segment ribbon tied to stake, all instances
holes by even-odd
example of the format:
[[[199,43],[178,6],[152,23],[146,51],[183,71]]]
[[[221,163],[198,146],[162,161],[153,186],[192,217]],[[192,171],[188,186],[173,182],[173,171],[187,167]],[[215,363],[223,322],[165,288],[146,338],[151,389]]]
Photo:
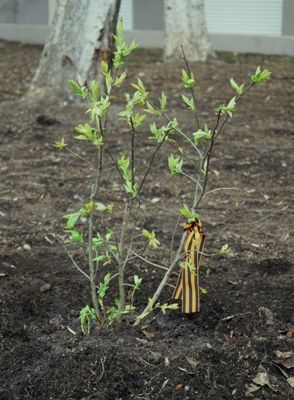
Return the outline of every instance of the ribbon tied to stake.
[[[200,220],[197,220],[190,223],[186,223],[182,226],[186,232],[186,239],[184,245],[184,254],[183,261],[181,264],[181,270],[175,290],[172,297],[177,300],[182,299],[182,312],[186,314],[196,313],[200,311],[200,298],[199,275],[200,264],[204,247],[206,235],[202,229]]]

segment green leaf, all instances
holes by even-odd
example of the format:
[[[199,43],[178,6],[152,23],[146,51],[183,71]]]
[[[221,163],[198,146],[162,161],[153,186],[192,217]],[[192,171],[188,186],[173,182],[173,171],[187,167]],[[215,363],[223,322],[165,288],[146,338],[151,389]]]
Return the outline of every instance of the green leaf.
[[[98,82],[94,80],[91,80],[90,85],[89,85],[91,93],[92,99],[94,101],[96,101],[100,90],[100,86]]]
[[[90,140],[84,135],[77,135],[79,136],[75,136],[76,141],[77,140],[86,141]]]
[[[172,129],[173,130],[170,124],[170,122],[167,126],[163,126],[159,128],[158,129],[155,122],[149,125],[149,126],[152,136],[149,137],[149,139],[154,139],[159,143],[160,143],[164,140],[166,140],[167,142],[168,138],[167,133],[172,133]]]
[[[236,101],[234,96],[229,102],[227,106],[226,107],[226,111],[229,115],[231,119],[232,118],[232,114],[235,110],[236,106]]]
[[[64,140],[64,138],[62,138],[58,141],[55,141],[53,145],[53,147],[57,148],[59,150],[63,150],[67,145]]]
[[[125,179],[130,180],[131,178],[131,172],[129,171],[130,159],[123,154],[122,153],[120,157],[118,160],[118,165],[122,172]]]
[[[135,128],[135,129],[139,127],[143,122],[146,116],[147,115],[137,113],[132,116],[133,127]]]
[[[132,187],[132,182],[130,180],[126,180],[124,186],[125,189],[127,193],[129,193],[133,199],[137,197],[138,193],[138,186],[136,182]]]
[[[194,142],[197,146],[203,139],[205,139],[207,135],[206,134],[202,129],[198,129],[197,132],[193,133]]]
[[[103,300],[104,299],[107,292],[109,288],[109,284],[111,280],[111,275],[110,273],[106,273],[104,277],[102,282],[99,283],[98,290],[98,296],[99,300]]]
[[[193,134],[194,142],[197,146],[203,139],[207,140],[211,140],[212,136],[212,134],[211,130],[209,130],[207,125],[205,123],[204,129],[199,129],[195,132]]]
[[[100,97],[100,101],[93,101],[89,104],[89,108],[86,113],[90,113],[91,118],[93,121],[97,118],[102,118],[106,114],[111,103],[110,98],[108,94],[104,94]]]
[[[91,325],[92,321],[93,321],[97,319],[96,314],[94,308],[92,308],[88,305],[83,308],[82,309],[79,314],[79,318],[81,326],[82,332],[85,334],[89,334],[90,332]]]
[[[156,304],[156,308],[160,308],[160,309],[164,315],[169,310],[178,310],[179,307],[177,303],[170,304],[166,303],[162,304],[158,303]]]
[[[72,213],[64,216],[64,217],[67,221],[66,227],[71,230],[74,228],[78,221],[80,216],[80,212],[75,212],[77,213]]]
[[[102,254],[98,256],[94,258],[93,257],[93,261],[98,263],[102,263],[103,266],[110,264],[112,260],[109,254]]]
[[[164,93],[163,91],[161,94],[160,100],[159,98],[160,104],[160,108],[163,113],[166,109],[167,98],[165,94]]]
[[[106,205],[100,202],[96,202],[95,204],[95,208],[97,211],[104,212],[109,212],[111,213],[113,209],[114,204],[112,203],[110,203]]]
[[[73,80],[69,80],[67,81],[70,88],[73,92],[79,96],[79,97],[84,98],[86,97],[87,91],[85,87],[83,87],[77,82]]]
[[[87,140],[92,141],[96,138],[95,133],[95,129],[91,127],[88,123],[84,123],[86,124],[79,124],[79,125],[75,127],[75,131],[81,135],[76,136],[74,137],[78,140]]]
[[[78,243],[83,243],[84,241],[84,239],[83,234],[76,230],[71,230],[71,235],[70,239],[73,241],[80,242]]]
[[[173,133],[177,131],[179,127],[179,126],[178,122],[176,118],[172,118],[174,119],[168,122],[170,123],[167,124],[166,131],[167,129],[169,133]]]
[[[260,67],[261,66],[258,66],[254,75],[251,76],[251,79],[252,83],[256,84],[260,84],[268,80],[270,77],[272,73],[268,70],[266,69],[262,71]]]
[[[125,63],[122,58],[121,54],[116,51],[117,52],[114,52],[113,64],[116,69],[118,69],[122,67]]]
[[[86,215],[90,214],[93,209],[94,205],[94,203],[95,202],[91,201],[87,203],[86,203],[83,210],[82,208],[80,211],[80,213],[84,211]]]
[[[116,28],[116,33],[117,35],[121,35],[123,32],[123,19],[124,18],[120,17],[119,16]]]
[[[138,290],[139,289],[142,282],[143,278],[141,278],[137,275],[134,275],[134,290]]]
[[[220,252],[221,255],[223,255],[229,252],[230,250],[230,249],[228,244],[224,244],[221,249]]]
[[[108,74],[109,70],[109,67],[107,62],[102,60],[101,63],[101,68],[104,75]]]
[[[232,77],[230,80],[231,87],[235,90],[238,95],[241,95],[243,92],[245,84],[244,86],[244,84],[238,85]]]
[[[151,248],[156,249],[160,246],[160,243],[158,239],[157,241],[156,235],[153,229],[152,232],[151,232],[147,230],[143,229],[142,231],[142,235],[148,239],[148,244]]]
[[[118,77],[117,77],[114,83],[114,84],[116,87],[120,87],[124,82],[126,78],[127,75],[125,71]]]
[[[97,232],[96,235],[97,236],[92,239],[92,245],[94,249],[96,249],[101,246],[105,243],[105,240],[99,232]]]
[[[134,40],[133,40],[128,48],[128,55],[134,50],[138,47],[138,43]]]
[[[171,175],[175,175],[181,173],[182,171],[183,161],[181,157],[180,156],[176,157],[172,156],[174,155],[172,153],[168,158],[168,165]]]
[[[104,141],[102,135],[101,135],[97,137],[91,142],[96,146],[99,147],[104,145]]]
[[[130,169],[129,168],[130,163],[130,159],[124,156],[126,155],[122,154],[118,160],[118,165],[121,171],[125,182],[124,187],[126,191],[126,192],[130,194],[132,198],[136,198],[138,194],[138,186],[136,182],[133,186],[132,183],[132,173]]]
[[[111,324],[119,317],[120,313],[120,300],[116,298],[114,301],[114,306],[108,308],[107,313],[108,317],[107,317],[109,325],[113,325]]]
[[[189,207],[185,204],[183,204],[183,207],[179,209],[181,215],[185,217],[189,223],[195,221],[199,219],[199,215],[195,212],[189,209]]]
[[[222,114],[227,113],[231,119],[234,111],[235,111],[236,107],[236,97],[233,97],[229,102],[227,105],[223,104],[220,105],[216,110],[217,114],[218,113],[220,112]]]
[[[153,106],[154,105],[150,104],[147,100],[146,105],[147,108],[144,110],[148,113],[152,115],[160,116],[159,115],[161,114],[160,111],[156,110]]]
[[[211,268],[208,267],[206,270],[205,274],[206,278],[209,278],[211,272]]]
[[[199,287],[201,293],[203,294],[207,294],[208,293],[206,289],[202,287]]]
[[[183,95],[182,94],[182,98],[183,100],[187,106],[189,110],[195,111],[195,103],[193,98],[188,98],[187,96]]]
[[[184,87],[188,89],[191,89],[196,85],[196,81],[192,72],[190,76],[183,68],[182,73],[182,81],[184,85]]]

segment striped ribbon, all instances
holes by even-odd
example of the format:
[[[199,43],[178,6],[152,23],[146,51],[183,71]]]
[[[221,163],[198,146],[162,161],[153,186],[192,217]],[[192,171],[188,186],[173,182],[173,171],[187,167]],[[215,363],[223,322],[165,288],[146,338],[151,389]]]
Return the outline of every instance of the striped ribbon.
[[[181,265],[181,270],[175,290],[172,297],[177,300],[182,299],[182,312],[186,314],[196,313],[200,311],[200,299],[199,274],[200,264],[206,236],[201,227],[201,223],[200,220],[189,223],[185,223],[183,226],[186,233],[186,239],[184,245],[184,261]]]

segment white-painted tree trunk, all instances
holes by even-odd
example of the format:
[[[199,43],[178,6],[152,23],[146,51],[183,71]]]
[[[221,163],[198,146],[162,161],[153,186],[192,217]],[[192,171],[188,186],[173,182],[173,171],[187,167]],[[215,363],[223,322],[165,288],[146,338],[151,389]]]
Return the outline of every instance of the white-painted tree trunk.
[[[51,25],[49,37],[43,51],[39,65],[30,87],[29,96],[40,97],[50,97],[55,96],[66,97],[70,94],[67,85],[67,79],[77,79],[78,74],[84,83],[94,78],[99,80],[101,73],[101,59],[107,59],[113,47],[113,39],[112,35],[116,26],[120,4],[120,0],[58,0],[56,6]]]
[[[164,0],[165,35],[165,40],[164,55],[165,59],[175,59],[181,57],[181,45],[183,46],[186,56],[189,61],[206,61],[208,54],[212,53],[211,44],[208,36],[205,19],[204,0]]]

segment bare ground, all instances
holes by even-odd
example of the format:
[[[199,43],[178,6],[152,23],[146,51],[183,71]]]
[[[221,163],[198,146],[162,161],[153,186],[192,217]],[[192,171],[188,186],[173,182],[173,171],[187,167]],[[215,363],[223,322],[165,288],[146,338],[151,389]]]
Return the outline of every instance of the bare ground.
[[[214,400],[251,398],[256,400],[293,398],[293,390],[287,380],[293,373],[293,362],[278,364],[276,351],[289,352],[293,347],[293,111],[294,58],[247,55],[219,54],[217,59],[193,65],[199,84],[199,104],[201,120],[211,123],[214,117],[211,110],[231,96],[228,79],[233,76],[240,82],[260,64],[274,72],[268,85],[254,88],[240,107],[240,111],[228,126],[214,153],[209,189],[217,187],[238,187],[238,191],[222,191],[210,193],[199,211],[208,236],[207,248],[213,251],[227,241],[232,251],[226,258],[207,259],[202,269],[201,284],[209,292],[202,297],[201,312],[192,318],[183,317],[180,312],[163,315],[155,313],[143,329],[134,329],[126,322],[122,332],[106,331],[99,337],[95,329],[89,337],[82,335],[77,318],[80,308],[90,301],[87,282],[75,271],[61,248],[49,238],[51,232],[62,233],[63,214],[82,205],[89,193],[90,178],[85,167],[69,155],[58,153],[52,148],[52,143],[62,136],[78,151],[78,144],[73,141],[73,126],[85,119],[83,108],[64,104],[30,104],[21,98],[26,91],[38,62],[41,48],[2,41],[0,45],[0,157],[1,161],[0,200],[0,316],[1,362],[0,399],[97,399],[101,400],[134,399]],[[187,184],[172,183],[165,172],[168,149],[161,153],[144,192],[144,227],[157,230],[162,245],[159,253],[149,253],[149,258],[167,263],[170,256],[169,244],[179,205],[184,200],[188,201],[192,188]],[[185,129],[193,128],[193,120],[179,101],[181,64],[162,64],[160,52],[140,52],[130,60],[129,73],[132,80],[138,73],[153,93],[163,90],[169,95],[169,103]],[[136,306],[141,310],[161,277],[161,272],[140,262],[134,262],[129,272],[129,279],[135,272],[143,277],[143,287],[136,298]],[[118,202],[113,216],[101,223],[117,225],[120,221],[124,205],[116,180],[111,173],[103,178],[102,200]],[[126,129],[112,117],[108,140],[113,151],[117,152],[126,146]],[[137,138],[142,156],[151,151],[147,124]],[[270,384],[256,385],[257,391],[250,394],[251,383],[258,373],[266,373]],[[162,301],[169,301],[173,289],[167,287],[162,296]],[[87,148],[84,155],[90,157],[94,154]],[[138,172],[143,167],[138,160]],[[180,228],[175,239],[180,240]]]

